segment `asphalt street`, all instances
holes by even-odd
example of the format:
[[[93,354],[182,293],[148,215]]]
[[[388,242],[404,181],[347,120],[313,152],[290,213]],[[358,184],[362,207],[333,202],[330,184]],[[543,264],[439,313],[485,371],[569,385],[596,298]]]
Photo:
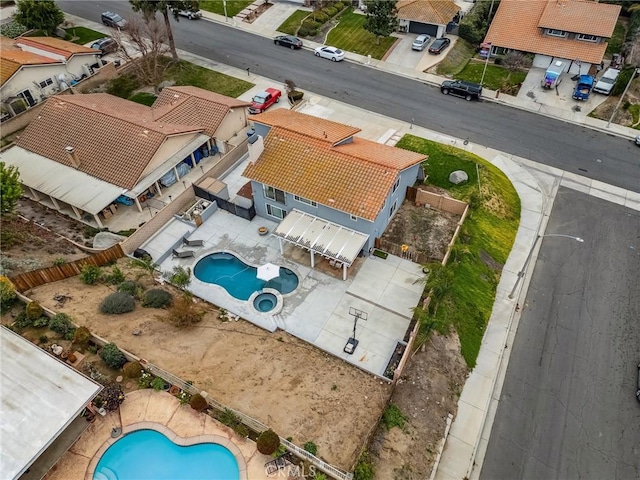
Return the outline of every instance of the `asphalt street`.
[[[365,109],[484,145],[629,190],[640,192],[640,149],[629,140],[491,102],[470,102],[440,94],[439,89],[414,80],[386,73],[376,69],[350,62],[333,63],[318,59],[307,50],[293,51],[274,45],[271,40],[237,29],[205,20],[193,21],[183,19],[178,23],[172,20],[175,40],[179,48],[221,63],[244,69],[274,80],[279,87],[285,79],[292,79],[300,88]],[[89,1],[58,1],[61,10],[100,23],[100,13],[107,10],[115,11],[126,17],[133,13],[127,1]]]
[[[556,198],[546,232],[584,237],[584,244],[562,236],[543,238],[510,357],[507,373],[480,478],[484,480],[540,479],[631,480],[640,478],[640,404],[635,397],[638,364],[640,357],[640,212],[633,210],[572,190],[561,188]]]

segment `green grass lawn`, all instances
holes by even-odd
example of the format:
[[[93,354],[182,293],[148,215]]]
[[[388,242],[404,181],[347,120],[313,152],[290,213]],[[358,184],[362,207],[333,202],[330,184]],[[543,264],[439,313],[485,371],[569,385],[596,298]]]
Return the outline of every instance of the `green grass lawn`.
[[[83,45],[101,38],[104,38],[106,35],[100,32],[89,29],[81,26],[71,27],[64,30],[67,32],[67,40],[71,41],[77,44]]]
[[[636,104],[629,106],[628,110],[631,114],[633,118],[633,121],[632,128],[640,130],[640,105]]]
[[[436,70],[439,75],[448,76],[452,76],[460,72],[468,63],[473,56],[475,51],[471,44],[459,37],[457,41],[447,54],[445,58],[437,65]]]
[[[372,34],[364,29],[364,25],[366,17],[349,10],[343,13],[339,18],[339,23],[329,34],[326,43],[347,51],[363,55],[370,55],[375,59],[381,59],[397,39],[393,37],[380,38],[379,45],[376,42],[376,37]]]
[[[452,327],[459,334],[461,345],[461,352],[470,369],[475,366],[483,335],[490,317],[502,268],[511,250],[519,224],[520,212],[520,200],[511,182],[501,171],[482,158],[459,149],[406,134],[395,146],[430,155],[423,165],[428,176],[427,183],[447,190],[453,197],[470,203],[471,207],[446,268],[452,275],[452,283],[439,302],[434,312],[429,313],[416,309],[416,315],[421,323],[420,334],[424,340],[432,328],[447,333]],[[449,182],[448,177],[451,172],[458,169],[465,170],[470,180],[464,185],[455,185]],[[481,194],[478,185],[478,171],[480,176]]]
[[[169,68],[165,75],[166,79],[174,80],[178,86],[185,86],[189,85],[198,87],[232,97],[237,97],[254,86],[252,83],[211,70],[181,60],[179,63]]]
[[[129,100],[145,105],[150,106],[156,101],[157,96],[151,93],[143,92],[139,92],[129,97]]]
[[[199,0],[199,8],[202,10],[221,15],[225,15],[224,6],[224,2],[221,0]],[[254,2],[251,0],[226,0],[226,12],[228,17],[233,17],[248,6]]]
[[[497,65],[487,64],[486,73],[482,85],[492,90],[505,89],[505,87],[515,86],[522,83],[526,77],[527,72],[521,71],[510,71],[503,67]],[[479,83],[482,78],[483,69],[485,65],[484,62],[479,62],[471,61],[457,74],[453,78]]]
[[[297,10],[292,14],[278,27],[277,31],[285,34],[294,35],[304,19],[312,12],[301,10]]]

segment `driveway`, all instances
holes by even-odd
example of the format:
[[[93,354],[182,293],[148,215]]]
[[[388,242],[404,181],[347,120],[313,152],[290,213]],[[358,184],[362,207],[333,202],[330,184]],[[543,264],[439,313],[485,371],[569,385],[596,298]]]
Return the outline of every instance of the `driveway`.
[[[452,35],[446,35],[451,41],[451,45],[439,55],[430,55],[427,50],[430,44],[434,41],[433,37],[423,51],[414,51],[411,47],[413,42],[418,34],[409,33],[405,34],[398,33],[391,35],[400,39],[394,46],[392,51],[384,58],[384,61],[391,64],[413,69],[422,72],[441,62],[452,49],[459,37]]]

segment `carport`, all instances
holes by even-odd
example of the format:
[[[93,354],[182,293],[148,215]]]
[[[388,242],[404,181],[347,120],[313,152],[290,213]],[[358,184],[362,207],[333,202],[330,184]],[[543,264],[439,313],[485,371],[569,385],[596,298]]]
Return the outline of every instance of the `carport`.
[[[283,240],[310,251],[311,268],[315,268],[315,257],[316,253],[329,260],[335,266],[342,268],[344,281],[347,277],[347,268],[351,266],[359,254],[368,239],[369,235],[350,229],[293,208],[280,223],[272,235],[278,237],[279,241],[281,254],[284,254]]]

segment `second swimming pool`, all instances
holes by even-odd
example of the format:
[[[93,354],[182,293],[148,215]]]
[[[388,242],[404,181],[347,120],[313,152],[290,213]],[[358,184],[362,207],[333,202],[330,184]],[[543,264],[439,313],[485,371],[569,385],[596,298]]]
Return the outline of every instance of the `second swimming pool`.
[[[208,255],[199,260],[194,269],[194,276],[204,282],[220,285],[231,295],[240,300],[248,300],[254,292],[267,288],[272,288],[283,294],[288,294],[297,288],[299,281],[297,275],[289,269],[280,266],[279,276],[267,282],[257,278],[257,268],[246,264],[231,253],[223,252],[219,252]]]

